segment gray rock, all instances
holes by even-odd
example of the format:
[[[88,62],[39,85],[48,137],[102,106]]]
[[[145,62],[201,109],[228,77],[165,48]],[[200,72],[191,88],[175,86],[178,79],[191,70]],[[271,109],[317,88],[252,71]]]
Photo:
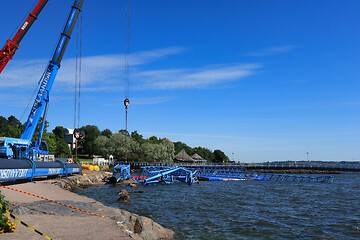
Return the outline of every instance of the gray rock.
[[[123,202],[129,202],[130,200],[130,196],[128,195],[121,195],[118,200],[118,201]]]
[[[143,225],[142,221],[138,218],[137,218],[134,225],[134,233],[138,234],[142,233],[143,229]]]
[[[129,193],[124,189],[119,192],[117,193],[120,195],[128,195]]]
[[[68,201],[61,201],[64,203],[77,208],[106,216],[116,221],[119,227],[123,229],[131,237],[136,240],[156,240],[161,239],[163,240],[175,238],[175,233],[171,230],[163,227],[159,224],[148,218],[131,213],[127,211],[106,206],[96,203],[87,203]],[[28,214],[57,214],[63,216],[87,216],[88,214],[46,201],[40,201],[29,205],[23,204],[17,208],[18,214],[23,214],[25,211]],[[65,187],[69,185],[76,190],[80,187],[103,183],[101,179],[106,176],[101,173],[96,173],[95,176],[94,181],[87,181],[92,177],[88,175],[76,176],[65,179],[62,181],[66,181],[70,184],[66,184],[63,182],[57,181],[56,185],[60,187],[63,185]],[[125,190],[127,194],[122,194],[119,199],[119,201],[125,200],[129,201],[130,197],[127,191]],[[133,180],[125,180],[122,184],[136,183]],[[143,193],[146,191],[140,190],[134,190],[130,193]],[[88,182],[88,184],[84,183]]]

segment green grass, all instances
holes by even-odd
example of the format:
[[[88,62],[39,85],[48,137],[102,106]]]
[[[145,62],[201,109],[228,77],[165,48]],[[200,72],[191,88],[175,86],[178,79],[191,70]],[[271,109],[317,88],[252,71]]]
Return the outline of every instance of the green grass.
[[[78,158],[77,161],[81,163],[82,162],[92,162],[93,160],[92,159]],[[75,160],[75,159],[74,158],[74,160]]]

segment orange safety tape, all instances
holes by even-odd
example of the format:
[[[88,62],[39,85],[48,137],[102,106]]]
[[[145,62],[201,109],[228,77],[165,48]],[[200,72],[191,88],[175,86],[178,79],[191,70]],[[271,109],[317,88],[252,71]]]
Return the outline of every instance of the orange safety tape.
[[[32,196],[45,200],[65,206],[79,211],[94,215],[100,217],[105,218],[107,219],[108,217],[94,213],[84,210],[74,207],[71,206],[60,202],[43,197],[33,194],[27,192],[12,188],[5,186],[0,185],[0,187],[15,191],[19,192]]]

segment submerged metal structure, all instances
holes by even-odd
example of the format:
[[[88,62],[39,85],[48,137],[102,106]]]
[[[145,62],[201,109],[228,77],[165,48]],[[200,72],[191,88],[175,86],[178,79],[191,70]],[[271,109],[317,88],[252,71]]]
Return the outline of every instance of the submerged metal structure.
[[[130,171],[130,165],[122,165],[118,164],[114,167],[114,171],[112,176],[107,179],[109,183],[113,183],[113,184],[118,182],[126,180],[131,178]]]
[[[172,167],[157,167],[142,167],[139,172],[139,175],[134,178],[136,180],[144,184],[144,185],[162,183],[166,184],[170,184],[176,182],[181,182],[186,183],[190,185],[198,181],[197,170],[193,170],[186,168],[176,166]]]
[[[176,166],[149,166],[145,167],[141,167],[138,176],[133,176],[134,179],[145,185],[152,184],[163,183],[168,184],[176,182],[183,182],[189,184],[189,185],[200,180],[207,181],[236,181],[245,180],[268,181],[279,181],[302,182],[322,182],[331,183],[334,181],[334,177],[326,175],[324,176],[310,176],[298,175],[276,174],[265,173],[249,172],[245,168],[223,167],[205,167],[187,168]]]
[[[249,172],[245,168],[231,167],[198,167],[193,169],[198,171],[200,180],[205,180],[209,181],[220,180],[226,181],[233,180],[255,180],[276,181],[280,181],[303,182],[326,182],[330,183],[334,181],[334,177],[326,175],[324,176],[313,176],[315,177],[309,176],[299,175],[277,174],[267,173]]]
[[[236,180],[269,180],[267,177],[259,175],[258,173],[248,172],[247,173],[246,169],[240,168],[236,168],[216,167],[200,167],[196,168],[193,168],[198,171],[198,173],[200,180],[211,181],[217,181],[221,180],[225,181]]]

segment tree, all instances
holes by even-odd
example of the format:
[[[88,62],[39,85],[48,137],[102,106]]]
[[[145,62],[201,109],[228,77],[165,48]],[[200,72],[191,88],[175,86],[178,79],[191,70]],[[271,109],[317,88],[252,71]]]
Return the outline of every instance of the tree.
[[[0,127],[4,127],[8,125],[8,121],[5,117],[1,116],[0,117]]]
[[[150,143],[155,144],[159,143],[160,141],[156,136],[153,136],[149,137],[147,141]]]
[[[152,162],[155,160],[159,162],[172,162],[174,157],[174,145],[170,142],[166,140],[161,140],[159,144],[154,143],[150,143],[149,141],[143,143],[140,147],[141,152],[142,154],[142,158],[141,160],[148,162]]]
[[[39,121],[35,130],[34,134],[32,138],[32,142],[34,142],[38,140],[39,132],[40,134],[40,129],[42,121],[42,117],[40,117]],[[45,122],[43,132],[43,134],[47,132],[47,129],[49,125],[49,123],[46,119]]]
[[[95,153],[102,155],[104,157],[108,158],[111,154],[110,152],[109,154],[108,146],[111,136],[109,138],[103,135],[96,137],[94,144],[97,150],[97,152]]]
[[[229,159],[225,154],[225,153],[220,150],[216,150],[213,152],[215,159],[214,161],[219,163],[228,162],[229,160]]]
[[[144,140],[142,135],[141,135],[137,133],[139,132],[135,131],[131,133],[131,138],[136,141],[136,142],[140,144],[144,143],[145,140]]]
[[[44,133],[43,136],[43,141],[45,141],[48,147],[49,153],[49,154],[54,155],[56,155],[57,145],[56,138],[54,133]]]
[[[140,147],[143,157],[143,159],[141,160],[148,162],[153,162],[153,160],[157,158],[157,156],[155,148],[155,144],[150,143],[148,142],[144,142]]]
[[[138,161],[139,144],[130,137],[120,133],[117,133],[108,138],[104,136],[99,136],[94,142],[94,146],[96,149],[96,153],[101,155],[107,158],[111,155],[113,155],[115,159],[122,161],[125,160],[125,152],[129,161]]]
[[[144,161],[151,162],[155,159],[160,162],[169,162],[173,161],[174,155],[174,145],[170,142],[166,140],[156,140],[160,143],[151,143],[148,141],[144,141],[140,146],[139,141],[143,140],[141,135],[137,134],[137,132],[133,132],[132,137],[119,133],[114,134],[109,138],[103,136],[99,136],[95,141],[95,145],[98,154],[100,154],[105,157],[108,157],[109,155],[113,155],[115,159],[120,160],[120,161],[125,160],[125,153],[127,156],[127,161]],[[134,140],[135,137],[139,142]]]
[[[62,139],[64,139],[64,128],[61,126],[56,126],[54,130],[53,128],[53,131],[52,131],[55,136],[56,137]]]
[[[19,120],[18,120],[13,116],[11,116],[7,119],[1,116],[0,117],[0,136],[11,137],[16,138],[20,138],[22,132],[24,127],[25,126],[21,124]]]
[[[101,134],[100,131],[97,126],[91,125],[82,126],[80,130],[84,132],[85,134],[84,138],[79,141],[79,146],[80,144],[79,150],[80,148],[82,152],[89,155],[90,156],[96,154],[97,151],[94,145],[95,139]]]
[[[53,131],[53,132],[55,139],[55,144],[56,146],[54,150],[51,151],[54,151],[54,155],[57,157],[69,157],[70,155],[70,150],[68,146],[65,141],[64,134],[64,128],[61,126],[57,126]],[[49,139],[52,140],[50,135],[49,134]]]
[[[122,129],[118,131],[118,133],[128,136],[129,136],[129,132],[127,130],[123,129]]]
[[[103,136],[110,138],[112,134],[112,131],[110,129],[106,129],[102,131],[101,134]]]
[[[21,123],[17,118],[12,115],[7,119],[9,125],[12,126],[16,126],[21,125]]]
[[[187,154],[192,155],[194,154],[194,150],[190,147],[184,143],[183,143],[179,141],[178,142],[174,142],[175,153],[177,154],[178,153],[183,149],[185,150]]]
[[[159,159],[160,161],[165,162],[173,162],[173,161],[175,154],[175,148],[173,143],[165,139],[161,141],[159,145],[164,147],[164,149],[162,153],[162,155]]]
[[[183,149],[190,155],[197,153],[210,162],[228,162],[229,158],[220,150],[216,150],[213,152],[206,148],[200,147],[192,148],[186,144],[179,141],[174,143],[165,139],[160,139],[155,136],[152,136],[145,140],[136,130],[130,134],[125,130],[119,130],[119,133],[113,134],[110,129],[100,131],[98,127],[93,125],[85,125],[80,130],[82,136],[79,142],[79,152],[85,153],[90,156],[94,154],[99,154],[107,158],[112,155],[119,160],[125,160],[125,153],[129,161],[147,161],[152,162],[155,158],[156,161],[165,162],[173,161],[174,155]],[[46,129],[50,124],[45,120],[43,139],[47,144],[50,154],[54,154],[58,157],[69,157],[70,151],[64,139],[64,127],[58,126],[51,132],[47,134]],[[25,126],[15,117],[11,116],[7,118],[0,116],[0,136],[19,138]],[[41,119],[38,124],[37,129],[33,137],[33,141],[37,140]]]
[[[212,151],[206,148],[201,147],[199,146],[200,147],[196,147],[195,146],[194,151],[198,154],[203,158],[207,160],[209,161],[207,162],[214,162],[215,158],[215,157]]]

